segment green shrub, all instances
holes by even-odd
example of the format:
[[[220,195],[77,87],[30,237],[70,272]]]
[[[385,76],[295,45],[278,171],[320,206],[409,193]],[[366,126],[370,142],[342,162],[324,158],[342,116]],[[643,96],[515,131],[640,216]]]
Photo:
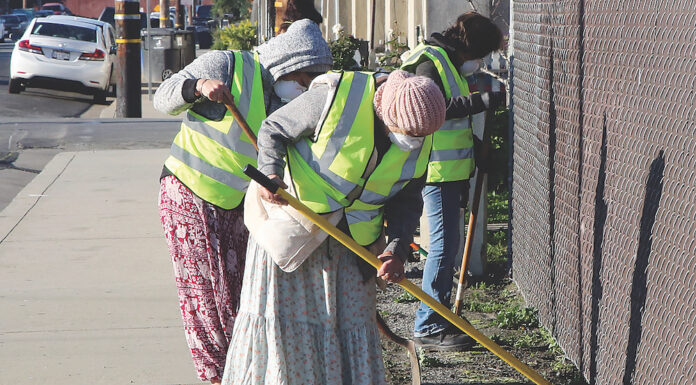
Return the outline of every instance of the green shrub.
[[[336,30],[338,38],[330,42],[329,45],[334,62],[333,67],[334,70],[360,70],[361,68],[360,64],[355,62],[353,58],[355,56],[355,52],[359,49],[359,41],[353,37],[344,33],[342,27]]]
[[[257,44],[257,32],[256,23],[252,24],[249,20],[243,20],[237,24],[231,25],[229,27],[221,29],[215,32],[215,40],[212,49],[223,50],[250,50]]]

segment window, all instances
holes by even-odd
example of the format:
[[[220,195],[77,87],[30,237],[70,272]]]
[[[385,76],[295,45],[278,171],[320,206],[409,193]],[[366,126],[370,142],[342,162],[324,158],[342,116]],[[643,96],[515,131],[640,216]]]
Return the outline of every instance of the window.
[[[66,39],[90,42],[97,42],[96,30],[88,28],[71,25],[59,24],[53,23],[37,22],[32,30],[32,34],[36,35],[62,38]]]

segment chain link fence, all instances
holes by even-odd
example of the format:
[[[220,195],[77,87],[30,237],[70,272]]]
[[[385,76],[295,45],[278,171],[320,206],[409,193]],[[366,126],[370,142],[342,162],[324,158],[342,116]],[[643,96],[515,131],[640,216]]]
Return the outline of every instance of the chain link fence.
[[[569,358],[579,367],[591,384],[696,384],[696,3],[678,0],[576,1],[514,0],[512,7],[513,32],[512,79],[514,139],[512,245],[514,278],[530,305],[538,308],[542,322],[550,329]]]

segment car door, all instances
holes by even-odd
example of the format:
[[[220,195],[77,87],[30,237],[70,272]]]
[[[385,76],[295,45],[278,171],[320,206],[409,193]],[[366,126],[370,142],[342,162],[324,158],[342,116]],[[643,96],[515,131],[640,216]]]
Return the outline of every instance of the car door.
[[[117,79],[119,64],[117,53],[117,47],[114,28],[107,24],[104,28],[106,29],[106,37],[105,42],[107,45],[108,55],[111,62],[111,75],[110,79],[112,84],[116,84],[118,77]]]

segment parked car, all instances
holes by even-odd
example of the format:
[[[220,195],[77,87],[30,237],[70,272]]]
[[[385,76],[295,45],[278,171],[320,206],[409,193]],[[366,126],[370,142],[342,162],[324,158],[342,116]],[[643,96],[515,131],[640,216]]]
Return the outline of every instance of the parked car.
[[[0,19],[3,23],[5,27],[5,30],[3,38],[9,38],[13,34],[20,31],[21,25],[21,21],[19,17],[15,15],[0,15]]]
[[[33,13],[31,17],[26,13],[12,13],[10,15],[19,17],[20,23],[17,29],[14,33],[14,36],[17,37],[23,34],[29,23],[33,18]]]
[[[53,11],[47,10],[39,10],[35,12],[35,17],[46,17],[54,14]]]
[[[200,5],[196,7],[196,12],[195,16],[196,18],[207,19],[211,19],[213,18],[212,11],[212,5]]]
[[[41,10],[48,10],[52,11],[55,15],[73,15],[73,13],[66,7],[61,3],[45,3],[41,8]]]
[[[23,14],[27,16],[28,21],[36,17],[36,13],[37,11],[31,8],[14,8],[16,9],[12,9],[11,14]]]
[[[27,87],[32,87],[67,90],[93,95],[96,102],[104,101],[111,85],[116,83],[118,71],[117,48],[114,29],[106,22],[86,18],[60,15],[34,19],[15,45],[11,58],[10,71],[9,92],[15,94]]]

